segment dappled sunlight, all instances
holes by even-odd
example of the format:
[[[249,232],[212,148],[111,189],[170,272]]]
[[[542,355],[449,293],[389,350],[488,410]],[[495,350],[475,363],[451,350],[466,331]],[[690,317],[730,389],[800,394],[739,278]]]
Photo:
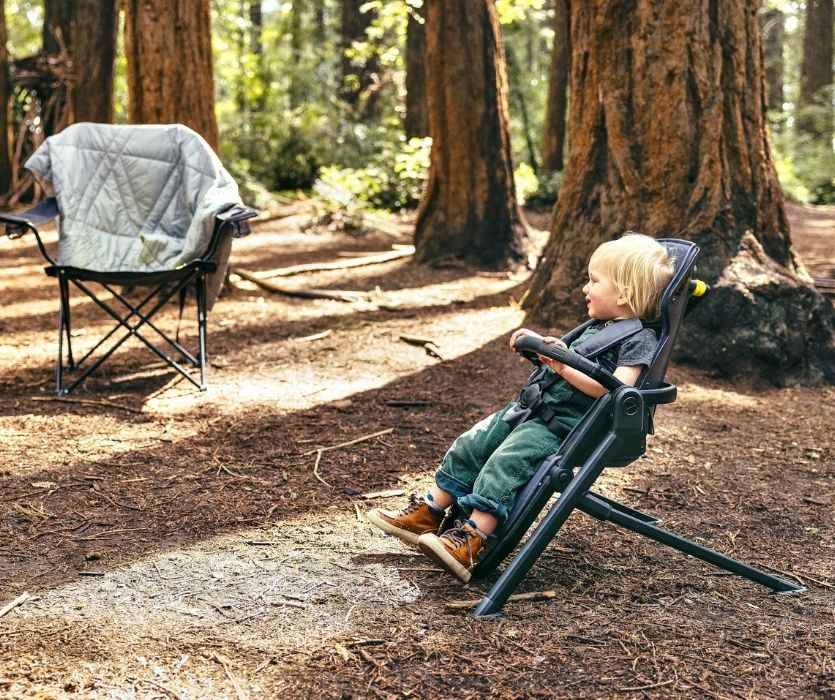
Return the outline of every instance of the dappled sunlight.
[[[762,399],[752,395],[730,389],[722,389],[696,384],[688,383],[679,386],[679,394],[685,396],[688,404],[713,404],[720,405],[725,408],[740,409],[750,409],[762,406]]]

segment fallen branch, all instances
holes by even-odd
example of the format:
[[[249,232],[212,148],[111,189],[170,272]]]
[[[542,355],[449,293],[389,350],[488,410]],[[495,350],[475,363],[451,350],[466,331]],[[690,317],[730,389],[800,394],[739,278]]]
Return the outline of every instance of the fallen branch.
[[[310,272],[328,271],[339,270],[378,264],[414,255],[414,246],[405,246],[396,250],[383,252],[336,262],[302,264],[263,272],[258,275],[259,279],[264,280],[279,277],[285,277]]]
[[[549,600],[557,597],[557,594],[555,590],[541,591],[510,595],[506,602],[535,601]],[[477,606],[481,602],[481,598],[468,600],[449,601],[444,604],[447,609],[460,610],[466,610]]]
[[[62,397],[30,397],[30,401],[41,402],[49,402],[47,401],[66,403],[114,408],[134,413],[141,414],[144,412],[140,409],[136,409],[128,406],[107,401],[99,401],[80,399],[74,399]]]
[[[349,290],[294,289],[290,289],[260,278],[251,272],[236,267],[229,270],[230,274],[234,274],[268,291],[286,296],[303,298],[326,299],[347,302],[359,301],[368,299],[368,294],[364,292]]]
[[[13,609],[24,603],[32,597],[26,592],[23,592],[22,594],[2,608],[0,611],[0,617],[4,616]]]

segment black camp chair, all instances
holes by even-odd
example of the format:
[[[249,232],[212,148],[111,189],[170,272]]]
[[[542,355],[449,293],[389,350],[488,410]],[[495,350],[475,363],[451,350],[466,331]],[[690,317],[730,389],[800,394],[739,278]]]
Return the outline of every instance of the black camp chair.
[[[686,312],[706,290],[705,284],[691,280],[699,248],[691,242],[673,239],[658,239],[676,259],[676,272],[662,299],[658,347],[653,361],[634,387],[624,385],[592,361],[531,336],[520,337],[515,348],[537,365],[537,355],[549,356],[589,375],[609,389],[567,436],[557,453],[547,459],[527,485],[519,492],[508,518],[483,552],[473,574],[474,579],[487,577],[516,548],[556,492],[560,495],[473,612],[474,617],[496,615],[574,510],[579,510],[599,520],[609,521],[781,593],[801,592],[803,587],[740,562],[661,528],[653,517],[623,505],[590,490],[605,468],[627,466],[645,453],[647,433],[651,433],[655,406],[675,401],[677,389],[663,381],[679,329]],[[564,338],[568,343],[576,336],[576,330]]]
[[[65,217],[86,218],[86,211],[70,211],[60,189],[55,187],[55,195],[22,212],[0,214],[8,238],[17,238],[31,231],[35,236],[40,251],[49,264],[45,269],[46,274],[58,280],[60,300],[56,389],[58,395],[67,395],[101,365],[129,338],[136,338],[164,362],[201,390],[206,390],[207,338],[207,315],[223,282],[232,239],[250,233],[249,219],[257,214],[255,210],[235,202],[222,203],[209,222],[211,232],[206,246],[191,259],[166,268],[149,271],[135,271],[128,269],[90,269],[62,264],[60,251]],[[188,214],[195,216],[200,204],[197,199],[206,196],[206,192],[171,184],[188,169],[212,169],[218,162],[209,147],[196,133],[179,125],[129,127],[123,126],[79,124],[69,127],[59,134],[62,146],[73,142],[73,128],[82,128],[102,136],[103,148],[89,147],[84,150],[86,173],[95,173],[95,190],[92,194],[91,208],[95,206],[97,193],[112,185],[115,178],[131,179],[105,159],[116,154],[144,171],[159,164],[155,154],[136,147],[135,129],[141,130],[145,141],[150,133],[153,141],[174,139],[175,158],[164,187],[174,192],[161,192],[180,208],[174,222],[166,222],[166,235],[181,236],[189,225]],[[71,285],[89,297],[116,324],[78,359],[72,351]],[[179,300],[181,318],[186,302],[194,298],[198,327],[195,349],[189,350],[180,342],[179,329],[173,338],[156,324],[152,318],[171,300]],[[54,257],[48,250],[38,229],[58,219],[60,253]],[[155,212],[139,212],[151,217]],[[142,165],[146,157],[150,166]]]

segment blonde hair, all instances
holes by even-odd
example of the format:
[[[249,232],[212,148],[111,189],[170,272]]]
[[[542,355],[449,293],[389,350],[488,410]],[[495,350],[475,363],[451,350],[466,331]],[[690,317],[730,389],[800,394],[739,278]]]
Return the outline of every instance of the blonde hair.
[[[628,230],[621,238],[601,244],[592,255],[590,262],[601,264],[606,270],[618,295],[625,298],[628,305],[636,317],[650,321],[656,320],[660,313],[661,298],[675,271],[675,262],[669,255],[665,247],[649,236]]]

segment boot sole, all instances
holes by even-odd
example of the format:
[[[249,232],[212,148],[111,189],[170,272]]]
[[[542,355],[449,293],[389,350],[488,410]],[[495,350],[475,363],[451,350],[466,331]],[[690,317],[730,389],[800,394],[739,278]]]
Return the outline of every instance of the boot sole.
[[[472,572],[451,555],[442,542],[439,537],[432,534],[419,537],[417,544],[421,552],[440,565],[443,569],[457,578],[463,583],[468,583],[472,576]]]
[[[412,545],[416,545],[421,535],[398,527],[392,524],[379,515],[376,511],[372,510],[367,515],[368,520],[375,526],[388,534],[390,534],[407,543]]]

